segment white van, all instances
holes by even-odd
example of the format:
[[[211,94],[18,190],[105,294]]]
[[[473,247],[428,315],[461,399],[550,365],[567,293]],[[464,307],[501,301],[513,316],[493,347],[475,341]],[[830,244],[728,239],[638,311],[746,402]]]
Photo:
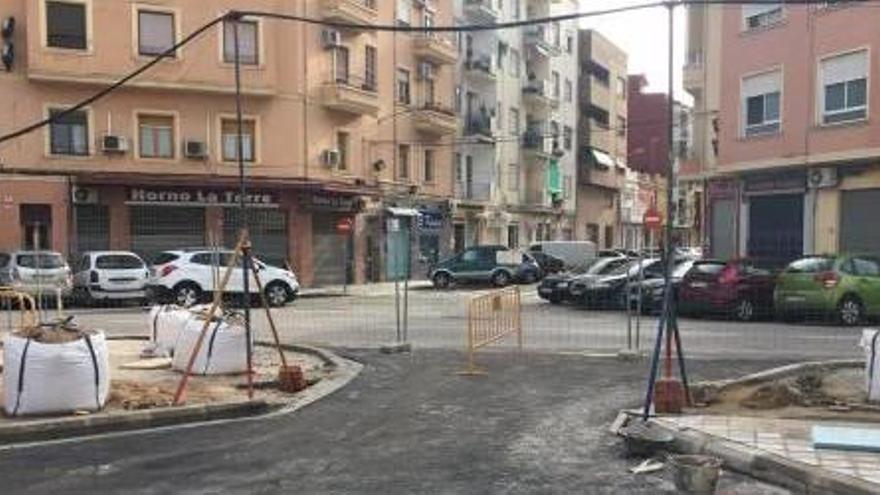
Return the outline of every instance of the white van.
[[[530,252],[542,252],[560,259],[565,263],[566,268],[571,268],[581,266],[586,266],[596,258],[597,252],[597,247],[595,243],[590,241],[542,241],[531,244],[528,250]]]

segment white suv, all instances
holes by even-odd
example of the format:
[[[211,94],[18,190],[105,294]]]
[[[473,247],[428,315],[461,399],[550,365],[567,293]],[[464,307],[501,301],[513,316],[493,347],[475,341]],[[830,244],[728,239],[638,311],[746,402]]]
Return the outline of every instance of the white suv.
[[[73,278],[74,287],[73,292],[74,300],[81,303],[88,304],[101,300],[105,301],[114,300],[142,300],[145,296],[146,285],[149,281],[150,274],[144,261],[134,253],[123,251],[94,251],[83,253],[79,261],[76,265],[76,272]]]
[[[154,259],[151,271],[152,278],[148,289],[152,298],[160,300],[169,300],[181,306],[188,307],[208,299],[220,284],[226,272],[226,268],[234,253],[230,250],[213,250],[209,248],[180,250],[162,252]],[[262,284],[267,301],[271,306],[281,306],[295,299],[300,288],[295,274],[288,270],[267,265],[256,259],[252,260]],[[232,273],[224,292],[241,295],[244,291],[244,279],[240,262]],[[249,292],[253,295],[258,293],[256,281],[252,273],[250,277]]]

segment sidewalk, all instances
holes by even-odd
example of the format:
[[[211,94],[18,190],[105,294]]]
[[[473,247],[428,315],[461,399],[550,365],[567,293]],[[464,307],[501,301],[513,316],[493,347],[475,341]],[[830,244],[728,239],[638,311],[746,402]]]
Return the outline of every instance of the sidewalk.
[[[340,285],[335,285],[301,289],[298,297],[305,298],[336,297],[348,296],[367,297],[375,297],[392,296],[395,292],[395,282],[379,282],[381,283],[355,284],[346,286]],[[411,280],[408,284],[410,290],[423,290],[432,288],[431,282],[426,280]],[[401,292],[404,286],[404,282],[398,282]]]

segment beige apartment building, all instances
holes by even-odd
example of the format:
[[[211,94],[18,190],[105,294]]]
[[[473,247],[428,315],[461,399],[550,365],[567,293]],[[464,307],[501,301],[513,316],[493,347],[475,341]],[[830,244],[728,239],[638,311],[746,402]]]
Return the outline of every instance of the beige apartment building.
[[[635,208],[627,205],[624,217],[626,224],[621,225],[621,188],[627,183],[627,54],[595,30],[581,30],[579,34],[579,64],[580,68],[579,91],[577,209],[577,238],[594,241],[601,247],[609,248],[625,244],[626,238],[639,238],[638,225],[641,219],[629,214]],[[621,229],[633,230],[628,237]]]
[[[452,41],[440,36],[332,29],[254,16],[238,24],[244,112],[243,154],[248,182],[249,224],[256,254],[272,263],[290,262],[306,285],[389,279],[419,267],[419,258],[433,259],[450,249],[449,199],[453,193],[452,153],[447,141],[457,133],[460,123],[452,110],[456,49]],[[93,249],[127,249],[149,257],[167,249],[213,244],[234,245],[238,231],[237,142],[235,118],[232,23],[219,23],[119,90],[32,133],[0,145],[0,251],[35,245],[71,255]],[[16,19],[3,41],[14,46],[16,55],[0,78],[1,135],[40,120],[95,93],[179,42],[183,37],[231,9],[277,12],[359,24],[450,24],[453,18],[449,1],[422,2],[363,0],[216,0],[195,2],[180,0],[0,0],[0,19]],[[338,226],[352,220],[353,234],[342,233]]]

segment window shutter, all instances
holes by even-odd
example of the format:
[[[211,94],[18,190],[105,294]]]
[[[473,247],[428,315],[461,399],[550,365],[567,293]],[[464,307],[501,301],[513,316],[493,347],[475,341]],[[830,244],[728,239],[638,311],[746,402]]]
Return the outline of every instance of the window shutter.
[[[866,50],[855,52],[823,60],[822,62],[821,69],[823,85],[827,85],[859,79],[865,78],[867,75],[868,63]]]
[[[747,18],[773,11],[782,7],[782,3],[775,3],[751,4],[743,5],[743,16]]]
[[[742,93],[744,98],[747,98],[760,95],[777,92],[781,92],[781,75],[780,70],[757,75],[744,79],[742,83]]]

